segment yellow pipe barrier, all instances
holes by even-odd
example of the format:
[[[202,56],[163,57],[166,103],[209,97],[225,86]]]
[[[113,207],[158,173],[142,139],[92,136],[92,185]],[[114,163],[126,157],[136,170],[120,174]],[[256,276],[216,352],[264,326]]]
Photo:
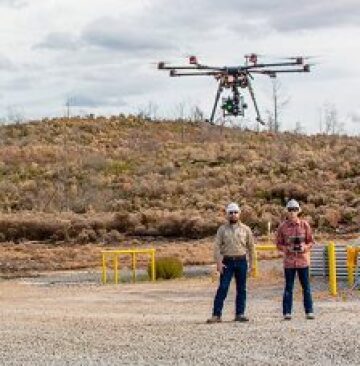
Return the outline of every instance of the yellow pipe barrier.
[[[347,249],[347,262],[348,280],[348,284],[350,287],[353,286],[354,282],[354,249],[352,246],[348,246]]]
[[[271,245],[267,244],[269,245],[255,245],[255,254],[253,272],[252,270],[252,275],[254,278],[258,277],[259,273],[258,254],[259,251],[276,251],[277,249],[276,245]]]
[[[357,258],[359,251],[360,253],[360,248],[356,247],[348,246],[347,249],[347,260],[348,280],[348,284],[351,288],[354,284],[355,280],[355,274],[354,272],[356,268],[357,262]]]
[[[107,281],[106,263],[106,257],[105,253],[102,252],[102,282],[105,284]]]
[[[334,242],[330,242],[327,247],[328,253],[328,258],[329,278],[329,290],[331,295],[336,296],[337,294],[337,288],[336,267],[336,257],[335,246]]]
[[[118,284],[119,277],[118,274],[118,256],[116,255],[114,255],[114,276],[115,284]]]
[[[155,251],[154,249],[151,253],[151,275],[152,281],[155,281],[156,280],[156,276],[155,259]]]
[[[132,278],[134,284],[136,281],[136,258],[135,253],[132,253]]]
[[[132,279],[134,283],[136,280],[136,263],[137,265],[136,256],[138,254],[149,254],[151,262],[151,280],[154,281],[156,280],[155,271],[155,249],[151,248],[152,249],[135,249],[113,250],[107,250],[101,251],[102,257],[102,280],[103,284],[107,284],[107,256],[112,257],[113,264],[114,270],[114,283],[117,284],[119,283],[119,256],[123,254],[130,254],[132,257]]]

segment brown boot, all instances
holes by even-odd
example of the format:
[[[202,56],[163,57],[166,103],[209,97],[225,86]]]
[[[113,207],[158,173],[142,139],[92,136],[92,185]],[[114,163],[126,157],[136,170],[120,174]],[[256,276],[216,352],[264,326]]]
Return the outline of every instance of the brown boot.
[[[222,321],[220,316],[213,315],[211,318],[207,319],[207,321],[205,321],[209,324],[218,323]]]
[[[249,318],[242,314],[238,315],[236,315],[234,321],[237,322],[248,322],[249,320]]]

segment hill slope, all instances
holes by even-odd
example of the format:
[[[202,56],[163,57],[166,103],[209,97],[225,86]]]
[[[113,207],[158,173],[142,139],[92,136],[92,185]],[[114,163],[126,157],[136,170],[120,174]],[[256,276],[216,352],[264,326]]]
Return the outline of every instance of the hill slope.
[[[295,198],[301,201],[304,214],[319,231],[353,232],[360,229],[360,138],[325,135],[307,136],[284,133],[277,135],[217,127],[201,124],[173,122],[155,122],[140,120],[134,117],[114,117],[93,119],[52,120],[0,127],[0,201],[1,205],[0,240],[14,240],[24,238],[39,240],[47,239],[58,240],[74,238],[86,242],[106,237],[115,238],[122,233],[139,235],[201,237],[213,234],[223,218],[223,206],[230,201],[237,201],[243,206],[242,219],[260,234],[265,233],[268,220],[276,227],[283,214],[283,205],[288,198]]]

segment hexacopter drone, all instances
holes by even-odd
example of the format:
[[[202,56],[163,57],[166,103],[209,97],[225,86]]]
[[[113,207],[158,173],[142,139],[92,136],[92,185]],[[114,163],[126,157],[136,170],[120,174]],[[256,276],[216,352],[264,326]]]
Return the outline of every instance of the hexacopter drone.
[[[214,76],[218,83],[218,87],[212,112],[209,121],[213,125],[216,110],[221,94],[226,89],[231,89],[232,95],[222,99],[221,109],[223,110],[223,116],[244,116],[247,105],[242,94],[239,89],[248,89],[250,95],[253,102],[257,117],[256,120],[263,125],[265,124],[261,117],[253,89],[250,80],[254,78],[252,74],[260,74],[267,75],[272,78],[276,77],[278,73],[310,72],[310,64],[305,63],[306,58],[301,56],[295,57],[289,57],[287,62],[262,63],[258,63],[258,54],[245,55],[245,64],[238,66],[225,66],[221,67],[204,65],[199,63],[196,56],[189,56],[189,65],[185,66],[171,66],[164,62],[159,62],[157,66],[160,70],[170,70],[170,77],[191,76]]]

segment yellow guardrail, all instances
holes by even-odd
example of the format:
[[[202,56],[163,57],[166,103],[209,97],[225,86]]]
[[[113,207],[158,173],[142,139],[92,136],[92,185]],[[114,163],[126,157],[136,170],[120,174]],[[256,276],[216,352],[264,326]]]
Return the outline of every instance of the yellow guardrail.
[[[277,249],[276,245],[268,244],[264,245],[255,245],[255,253],[254,266],[252,274],[253,277],[257,277],[259,274],[258,254],[259,251],[277,251]]]
[[[102,257],[102,281],[105,285],[107,282],[107,261],[108,257],[112,258],[113,263],[114,277],[114,283],[117,284],[119,283],[119,273],[120,275],[119,266],[119,255],[131,255],[132,261],[131,260],[132,266],[132,279],[134,283],[136,280],[136,267],[137,261],[136,254],[149,254],[151,261],[151,280],[155,281],[156,278],[155,273],[155,249],[150,248],[148,249],[133,249],[111,250],[107,250],[101,251]]]
[[[354,271],[357,265],[358,256],[360,252],[360,247],[356,247],[348,246],[347,249],[347,259],[348,279],[348,283],[350,287],[354,285],[355,277]]]
[[[328,258],[329,278],[329,291],[331,295],[337,295],[337,288],[336,259],[335,244],[334,242],[330,242],[327,247],[328,253]]]

